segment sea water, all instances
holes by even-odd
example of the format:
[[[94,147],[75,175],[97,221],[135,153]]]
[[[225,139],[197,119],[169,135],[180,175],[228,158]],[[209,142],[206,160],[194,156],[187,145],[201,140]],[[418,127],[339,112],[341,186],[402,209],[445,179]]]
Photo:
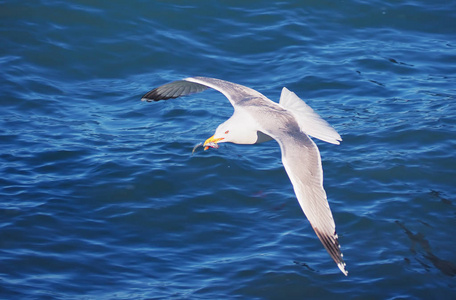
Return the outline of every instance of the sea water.
[[[456,298],[455,204],[456,180],[456,2],[445,1],[169,1],[2,1],[0,5],[0,106],[0,299],[336,299],[452,299]],[[316,141],[321,153],[325,187],[349,273],[345,278],[324,249],[301,210],[281,161],[280,149],[275,141],[251,146],[224,144],[218,149],[191,153],[194,146],[211,136],[217,126],[232,114],[232,107],[223,95],[212,90],[182,98],[154,103],[140,102],[141,96],[156,86],[190,76],[216,77],[252,87],[276,102],[284,85],[303,99],[341,134],[343,142],[338,146]]]

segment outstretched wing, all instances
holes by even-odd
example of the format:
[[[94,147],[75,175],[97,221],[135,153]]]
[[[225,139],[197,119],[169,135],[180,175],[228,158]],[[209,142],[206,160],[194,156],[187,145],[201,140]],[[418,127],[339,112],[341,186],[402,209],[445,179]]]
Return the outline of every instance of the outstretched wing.
[[[338,240],[336,232],[335,225],[323,185],[323,174],[319,150],[315,144],[305,133],[298,132],[299,137],[295,136],[276,136],[272,135],[278,142],[281,148],[282,154],[282,161],[286,171],[292,183],[297,198],[303,211],[321,242],[338,266],[341,271],[346,275],[348,274]]]
[[[147,93],[142,97],[142,101],[153,101],[166,100],[204,91],[208,88],[214,89],[225,95],[234,107],[242,101],[248,100],[254,98],[260,98],[264,101],[268,102],[272,102],[262,94],[250,88],[237,84],[219,79],[203,77],[191,77],[169,83],[156,88]]]

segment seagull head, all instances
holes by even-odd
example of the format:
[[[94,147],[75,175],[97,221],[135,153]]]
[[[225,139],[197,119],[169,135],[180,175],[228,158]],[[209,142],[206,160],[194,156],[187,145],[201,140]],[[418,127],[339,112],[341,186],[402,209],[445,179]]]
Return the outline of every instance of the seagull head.
[[[236,142],[234,141],[233,140],[232,127],[230,119],[227,120],[227,121],[219,125],[214,134],[214,135],[209,138],[205,141],[203,145],[205,151],[209,148],[213,148],[217,149],[219,147],[218,143],[227,142]],[[234,127],[233,129],[236,131]]]
[[[205,151],[209,148],[218,148],[218,143],[227,142],[238,144],[255,144],[258,140],[258,131],[256,127],[256,123],[247,115],[240,113],[235,112],[232,117],[227,120],[223,123],[219,125],[214,134],[214,135],[209,138],[205,141],[203,145]]]
[[[232,134],[230,132],[230,128],[229,130],[225,123],[222,123],[217,129],[214,135],[209,138],[204,142],[203,146],[205,147],[204,150],[206,150],[209,148],[213,148],[217,149],[219,147],[218,143],[227,142],[233,142],[232,138]]]

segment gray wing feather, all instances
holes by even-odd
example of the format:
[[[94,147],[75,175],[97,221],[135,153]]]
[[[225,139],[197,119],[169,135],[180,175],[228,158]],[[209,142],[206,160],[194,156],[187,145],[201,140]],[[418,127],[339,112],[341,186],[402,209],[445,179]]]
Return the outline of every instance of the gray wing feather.
[[[295,133],[300,136],[284,136],[270,135],[279,142],[282,152],[282,160],[286,171],[291,181],[297,198],[303,211],[321,242],[327,251],[336,263],[341,271],[346,275],[348,274],[345,267],[345,263],[340,248],[333,218],[323,185],[323,174],[319,150],[313,141],[306,134],[302,133]]]

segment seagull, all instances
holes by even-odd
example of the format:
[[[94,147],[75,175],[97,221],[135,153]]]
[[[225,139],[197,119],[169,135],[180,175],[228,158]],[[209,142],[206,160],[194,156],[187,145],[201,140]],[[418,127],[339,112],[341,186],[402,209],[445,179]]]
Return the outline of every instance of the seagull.
[[[230,102],[234,109],[233,115],[227,120],[218,126],[214,134],[203,143],[204,150],[211,148],[218,148],[218,143],[230,142],[237,144],[256,144],[275,139],[281,148],[282,162],[291,182],[298,201],[303,211],[321,242],[344,275],[348,275],[336,232],[334,221],[323,185],[323,176],[322,165],[319,151],[316,145],[309,136],[334,144],[340,144],[341,138],[339,134],[309,106],[294,93],[283,87],[279,103],[272,101],[256,90],[234,83],[218,79],[205,77],[190,77],[160,86],[148,92],[142,97],[142,101],[155,101],[166,100],[201,92],[211,88],[221,92]]]

